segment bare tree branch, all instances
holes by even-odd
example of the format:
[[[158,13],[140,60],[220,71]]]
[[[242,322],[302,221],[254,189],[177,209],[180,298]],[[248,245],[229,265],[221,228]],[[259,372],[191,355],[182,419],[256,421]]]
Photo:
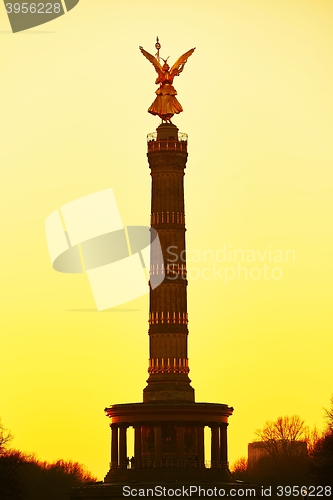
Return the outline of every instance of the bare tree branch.
[[[326,414],[326,418],[329,430],[332,432],[333,432],[333,394],[330,401],[331,403],[331,405],[329,409],[324,409]]]
[[[4,427],[0,418],[0,455],[1,455],[7,451],[8,447],[8,445],[13,438],[13,437],[10,432],[6,429]]]

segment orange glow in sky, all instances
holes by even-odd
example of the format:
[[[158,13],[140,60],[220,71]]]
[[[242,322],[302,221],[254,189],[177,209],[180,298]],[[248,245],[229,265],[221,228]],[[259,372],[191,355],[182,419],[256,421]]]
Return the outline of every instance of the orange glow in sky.
[[[190,376],[197,400],[227,404],[235,409],[229,425],[229,463],[245,455],[256,429],[277,416],[299,414],[309,426],[324,426],[323,407],[330,405],[332,385],[333,177],[332,171],[333,103],[333,3],[329,0],[226,0],[150,2],[81,1],[72,11],[48,24],[12,35],[4,7],[0,4],[1,76],[0,108],[1,112],[0,185],[1,214],[0,415],[4,425],[12,430],[14,448],[36,453],[41,460],[70,459],[83,463],[102,480],[110,462],[110,433],[103,409],[110,404],[142,401],[148,365],[148,295],[112,309],[97,312],[86,274],[60,274],[51,268],[43,225],[48,216],[67,202],[112,187],[124,225],[150,225],[150,175],[146,155],[146,135],[155,130],[161,120],[146,113],[155,96],[155,71],[140,54],[139,44],[153,54],[157,34],[162,45],[161,54],[173,63],[184,51],[197,47],[180,78],[174,82],[184,112],[172,120],[189,137],[185,189],[189,282],[188,291]]]

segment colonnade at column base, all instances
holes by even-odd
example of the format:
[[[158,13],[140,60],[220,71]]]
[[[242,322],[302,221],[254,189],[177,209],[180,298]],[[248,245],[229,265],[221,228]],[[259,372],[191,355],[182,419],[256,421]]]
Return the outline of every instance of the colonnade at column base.
[[[164,401],[153,403],[139,403],[115,405],[105,409],[107,416],[112,420],[110,425],[112,433],[110,469],[104,480],[105,483],[124,484],[135,482],[139,484],[143,481],[155,482],[155,484],[171,481],[175,481],[180,484],[185,481],[190,483],[194,480],[207,481],[230,481],[230,475],[227,458],[227,435],[228,417],[233,413],[233,408],[223,404]],[[127,430],[130,426],[134,428],[134,455],[128,451],[127,442]],[[211,435],[208,443],[205,443],[205,427],[209,428]],[[210,464],[206,463],[205,447],[210,449],[208,460]]]

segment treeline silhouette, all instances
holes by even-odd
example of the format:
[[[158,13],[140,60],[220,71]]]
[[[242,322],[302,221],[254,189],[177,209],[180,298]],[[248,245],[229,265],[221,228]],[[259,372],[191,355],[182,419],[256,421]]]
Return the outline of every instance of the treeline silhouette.
[[[232,476],[234,480],[239,480],[265,486],[331,486],[333,495],[333,396],[332,396],[330,410],[325,410],[327,422],[327,426],[323,432],[319,432],[314,428],[311,432],[298,415],[279,417],[275,422],[267,421],[262,428],[255,432],[257,440],[249,445],[248,459],[242,458],[235,463],[232,469]]]
[[[12,437],[8,431],[2,426],[0,421],[0,500],[70,500],[70,488],[97,481],[81,464],[76,462],[60,460],[50,463],[41,461],[32,456],[10,448],[9,443]]]

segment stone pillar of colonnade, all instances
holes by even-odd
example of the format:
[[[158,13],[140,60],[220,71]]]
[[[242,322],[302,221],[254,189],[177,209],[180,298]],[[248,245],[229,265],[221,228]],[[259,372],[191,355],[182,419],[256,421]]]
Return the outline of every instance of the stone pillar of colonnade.
[[[111,469],[115,469],[118,468],[118,425],[116,424],[111,424]]]

